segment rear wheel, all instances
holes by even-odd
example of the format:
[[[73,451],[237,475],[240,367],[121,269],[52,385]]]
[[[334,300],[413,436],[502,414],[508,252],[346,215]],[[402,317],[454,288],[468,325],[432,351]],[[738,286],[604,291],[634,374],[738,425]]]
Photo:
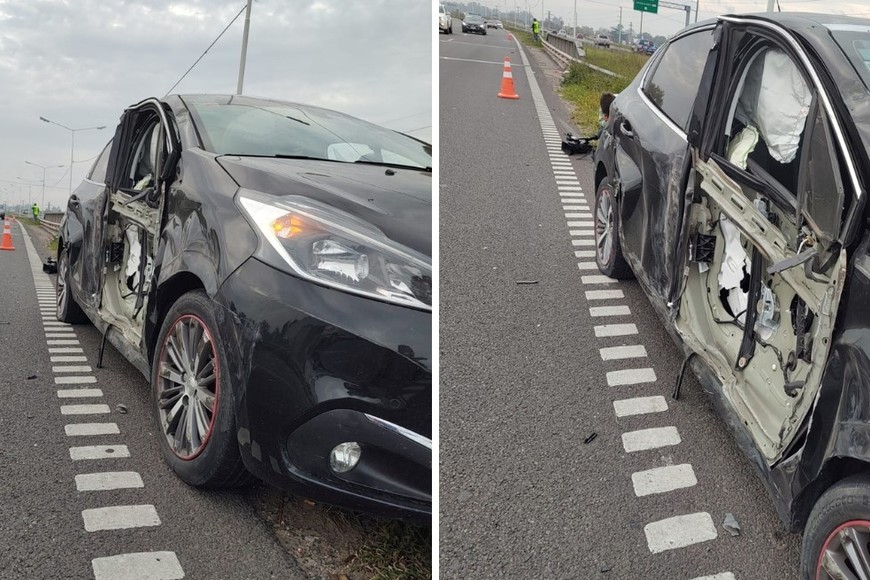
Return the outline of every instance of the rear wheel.
[[[87,317],[77,303],[72,295],[70,285],[70,267],[68,250],[65,246],[61,251],[58,260],[56,282],[56,317],[59,321],[73,324],[87,322]]]
[[[215,307],[202,291],[193,291],[182,296],[171,308],[164,321],[152,366],[152,396],[159,443],[164,459],[181,479],[190,485],[211,488],[235,487],[248,481],[249,476],[241,458],[237,440],[234,401],[229,373],[225,371],[227,358],[216,322]]]
[[[870,478],[866,474],[848,478],[834,485],[821,496],[815,505],[805,527],[801,555],[801,579],[806,580],[855,579],[870,578]]]
[[[622,253],[619,238],[617,209],[615,197],[611,186],[605,179],[599,187],[595,199],[595,234],[596,262],[600,271],[610,277],[620,279],[632,278],[633,274]]]

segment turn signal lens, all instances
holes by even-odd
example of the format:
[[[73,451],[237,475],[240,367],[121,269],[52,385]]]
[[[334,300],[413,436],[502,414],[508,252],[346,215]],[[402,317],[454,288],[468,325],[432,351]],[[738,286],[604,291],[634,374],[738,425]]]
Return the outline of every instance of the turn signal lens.
[[[286,214],[272,221],[272,228],[276,236],[280,238],[289,238],[301,234],[305,231],[304,223],[298,216],[291,214]]]

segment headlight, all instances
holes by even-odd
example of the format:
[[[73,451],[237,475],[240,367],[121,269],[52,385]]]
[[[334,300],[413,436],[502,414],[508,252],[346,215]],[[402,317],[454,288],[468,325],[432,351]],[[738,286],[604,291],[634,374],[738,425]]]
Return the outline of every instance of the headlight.
[[[259,256],[273,263],[277,257],[285,264],[272,264],[304,278],[320,284],[398,304],[431,310],[432,273],[431,259],[390,239],[377,228],[349,214],[307,198],[296,196],[273,197],[242,189],[238,197],[239,204],[262,238],[277,255],[272,258],[267,255]]]

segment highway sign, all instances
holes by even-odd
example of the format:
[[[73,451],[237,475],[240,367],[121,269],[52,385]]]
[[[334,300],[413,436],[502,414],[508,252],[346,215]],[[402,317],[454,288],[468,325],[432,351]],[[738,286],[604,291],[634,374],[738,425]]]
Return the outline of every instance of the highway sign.
[[[658,0],[634,0],[634,10],[645,12],[653,13],[657,13],[659,4]]]

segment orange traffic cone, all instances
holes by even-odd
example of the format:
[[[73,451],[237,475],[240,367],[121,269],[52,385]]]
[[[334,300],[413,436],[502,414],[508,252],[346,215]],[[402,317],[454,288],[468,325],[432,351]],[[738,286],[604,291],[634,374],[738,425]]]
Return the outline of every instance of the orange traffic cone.
[[[15,250],[12,240],[11,228],[8,222],[4,222],[4,228],[2,238],[2,242],[0,242],[0,250]]]
[[[508,31],[507,40],[513,40],[513,37],[511,33],[509,32]]]
[[[501,98],[514,99],[519,99],[519,96],[516,94],[512,77],[510,58],[505,57],[504,62],[503,77],[501,89],[497,96]]]

